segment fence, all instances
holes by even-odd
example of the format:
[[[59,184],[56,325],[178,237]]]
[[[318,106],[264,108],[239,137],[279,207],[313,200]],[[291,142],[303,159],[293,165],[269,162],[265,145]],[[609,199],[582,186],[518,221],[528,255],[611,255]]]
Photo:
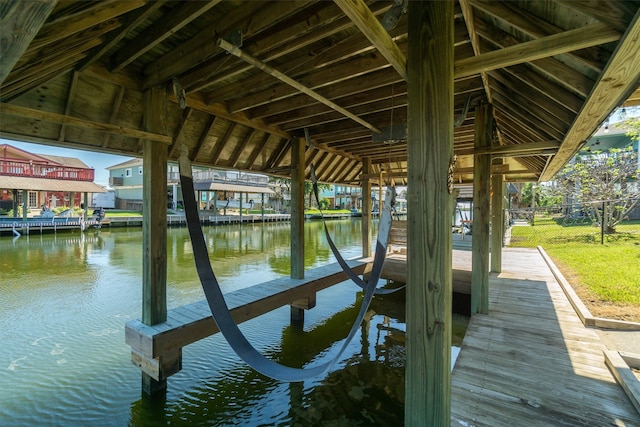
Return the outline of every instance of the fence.
[[[589,244],[633,244],[640,245],[640,199],[618,199],[568,205],[559,205],[520,209],[512,209],[508,211],[509,223],[512,227],[510,245],[530,247],[539,245],[575,242]]]

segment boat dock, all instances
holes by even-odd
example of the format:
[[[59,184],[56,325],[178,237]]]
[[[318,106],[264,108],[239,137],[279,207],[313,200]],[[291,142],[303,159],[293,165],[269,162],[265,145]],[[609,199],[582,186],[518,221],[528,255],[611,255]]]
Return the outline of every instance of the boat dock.
[[[79,217],[29,218],[25,223],[22,218],[4,218],[0,220],[0,235],[41,234],[47,232],[55,232],[63,230],[84,230],[96,228],[121,227],[142,227],[143,216],[108,216],[99,222],[92,216],[85,220]],[[290,221],[290,214],[241,215],[218,215],[200,214],[200,220],[203,225],[235,224]],[[186,226],[186,220],[184,215],[167,215],[167,226],[171,227],[178,226]]]
[[[596,426],[640,426],[640,414],[605,363],[606,348],[595,328],[585,327],[538,250],[504,248],[502,273],[491,275],[489,293],[490,302],[488,315],[474,315],[469,324],[458,359],[452,373],[452,426]],[[630,341],[637,340],[640,336],[638,331],[627,331]],[[637,392],[640,387],[637,382],[629,386]],[[616,353],[620,349],[609,349]]]
[[[98,226],[101,224],[92,217],[85,220],[79,217],[55,217],[53,218],[30,218],[25,222],[22,218],[9,220],[5,219],[0,220],[0,234],[14,235],[19,236],[23,234],[42,234],[45,232],[56,232],[60,230],[83,230]]]

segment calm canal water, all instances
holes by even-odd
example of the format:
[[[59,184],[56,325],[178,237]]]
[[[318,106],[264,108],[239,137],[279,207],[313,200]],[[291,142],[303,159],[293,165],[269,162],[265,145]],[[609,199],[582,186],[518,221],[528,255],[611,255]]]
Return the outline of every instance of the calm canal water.
[[[69,234],[24,236],[16,240],[5,236],[0,238],[0,426],[135,426],[190,425],[279,426],[292,425],[396,426],[402,424],[404,396],[404,295],[375,297],[367,321],[340,360],[326,377],[293,384],[279,382],[255,373],[236,357],[219,333],[183,349],[183,371],[169,378],[167,396],[150,399],[141,394],[139,369],[130,364],[130,349],[124,342],[124,323],[141,315],[142,230],[133,228]],[[312,366],[338,350],[357,313],[361,296],[356,285],[346,282],[317,294],[317,307],[307,312],[303,331],[289,326],[289,310],[287,306],[240,326],[255,346],[274,360],[293,366]],[[289,274],[289,223],[256,225],[205,227],[213,268],[225,293]],[[169,309],[205,298],[194,268],[190,242],[185,228],[168,229],[168,299]],[[310,268],[335,261],[323,235],[321,222],[305,222],[305,267]],[[331,234],[345,257],[360,256],[360,219],[330,221]],[[459,343],[468,319],[456,315],[454,343]]]

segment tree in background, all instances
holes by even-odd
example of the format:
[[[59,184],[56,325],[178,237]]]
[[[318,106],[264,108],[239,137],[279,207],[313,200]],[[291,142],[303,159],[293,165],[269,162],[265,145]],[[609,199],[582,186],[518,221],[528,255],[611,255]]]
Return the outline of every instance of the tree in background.
[[[556,178],[557,187],[562,195],[579,203],[583,213],[587,215],[594,223],[604,224],[605,233],[615,233],[615,227],[621,221],[627,218],[628,213],[640,204],[640,186],[637,181],[640,176],[638,169],[637,153],[633,151],[633,146],[625,149],[613,149],[606,152],[598,152],[582,153],[576,156],[572,162],[564,168]]]
[[[535,192],[534,189],[534,183],[529,182],[522,187],[521,194],[519,198],[520,202],[528,206],[533,206],[532,201],[532,194],[535,193],[535,206],[548,206],[557,205],[562,202],[562,196],[558,194],[553,188],[547,185],[541,185],[535,184]]]
[[[304,193],[307,198],[308,196],[308,201],[307,208],[313,208],[314,204],[315,197],[313,195],[313,184],[309,181],[305,181],[304,186]],[[320,193],[324,190],[331,190],[333,187],[329,184],[324,184],[318,183],[318,192]],[[320,197],[320,194],[317,196]],[[328,206],[328,200],[327,203]]]

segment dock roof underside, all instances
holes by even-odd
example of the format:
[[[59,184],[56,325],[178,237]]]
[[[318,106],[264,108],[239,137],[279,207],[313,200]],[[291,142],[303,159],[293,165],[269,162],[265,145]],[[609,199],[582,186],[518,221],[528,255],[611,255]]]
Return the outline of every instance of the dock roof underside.
[[[307,179],[313,163],[319,181],[355,185],[362,180],[364,159],[372,159],[371,176],[383,172],[400,184],[407,184],[407,93],[406,70],[408,37],[406,14],[391,1],[202,1],[194,2],[129,0],[97,2],[0,0],[2,28],[13,28],[11,43],[3,50],[0,77],[0,137],[140,157],[144,138],[167,145],[170,160],[177,160],[182,145],[186,145],[193,164],[281,176],[290,176],[292,140],[304,139],[306,146],[305,162]],[[473,182],[474,109],[482,103],[492,103],[497,126],[492,154],[505,159],[500,171],[508,181],[550,180],[615,109],[626,102],[637,103],[640,78],[640,1],[505,1],[461,0],[456,3],[454,45],[454,150],[459,159],[453,176],[457,183]],[[159,84],[169,95],[162,135],[143,131],[143,91]],[[240,49],[234,54],[229,53],[221,39]]]

